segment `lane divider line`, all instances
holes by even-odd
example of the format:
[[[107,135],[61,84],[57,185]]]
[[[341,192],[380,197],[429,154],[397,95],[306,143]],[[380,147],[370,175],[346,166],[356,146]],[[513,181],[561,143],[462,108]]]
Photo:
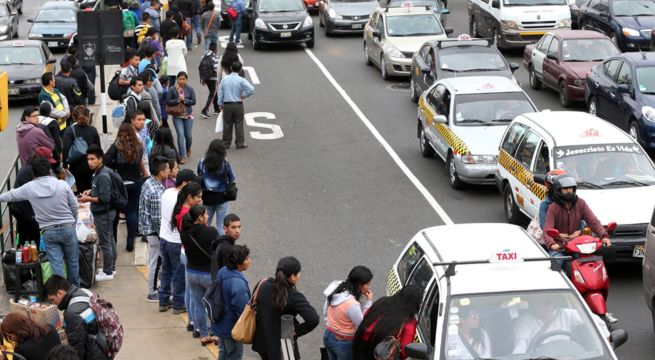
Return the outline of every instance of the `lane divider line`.
[[[310,49],[303,49],[318,67],[326,78],[334,87],[366,127],[387,152],[391,158],[427,201],[446,225],[454,225],[453,221],[442,207],[421,182],[413,173],[381,134],[347,93],[340,85],[317,57],[313,53]]]

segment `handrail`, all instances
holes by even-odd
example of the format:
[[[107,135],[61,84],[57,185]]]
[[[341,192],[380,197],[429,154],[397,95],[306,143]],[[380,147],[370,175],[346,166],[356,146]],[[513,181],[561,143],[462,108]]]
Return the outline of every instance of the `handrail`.
[[[14,225],[15,221],[12,216],[8,203],[0,203],[0,254],[4,254],[4,252],[7,247],[12,248],[15,235]],[[16,176],[19,169],[19,157],[17,155],[13,162],[9,171],[0,184],[0,193],[3,193],[12,189],[12,185],[15,181]],[[8,225],[8,230],[5,226]],[[4,223],[6,219],[7,224]]]

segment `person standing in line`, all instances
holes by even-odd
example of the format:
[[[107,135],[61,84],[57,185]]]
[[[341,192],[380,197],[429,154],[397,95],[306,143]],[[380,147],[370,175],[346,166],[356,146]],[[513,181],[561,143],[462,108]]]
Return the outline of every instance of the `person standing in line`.
[[[232,20],[232,24],[230,33],[229,38],[229,42],[233,42],[237,45],[242,45],[241,40],[241,29],[244,16],[246,12],[246,6],[244,0],[234,0],[231,5],[237,12],[237,17]]]
[[[185,106],[185,114],[177,114],[173,116],[173,122],[175,127],[177,138],[178,148],[180,159],[179,164],[185,164],[187,156],[191,156],[193,122],[194,118],[192,112],[192,108],[196,103],[196,97],[194,89],[187,84],[188,76],[186,72],[182,71],[177,74],[177,80],[174,86],[170,87],[167,96],[169,106],[174,106],[183,103]]]
[[[147,240],[149,248],[148,275],[147,281],[148,287],[147,302],[158,302],[159,298],[157,290],[157,266],[160,256],[160,247],[159,233],[161,222],[161,199],[164,189],[163,183],[170,173],[168,162],[165,158],[159,157],[154,157],[151,162],[150,171],[152,175],[143,184],[139,200],[138,213],[138,227],[139,233],[145,236]]]
[[[151,26],[150,23],[150,16],[147,12],[143,12],[141,16],[141,22],[137,25],[135,29],[135,33],[137,40],[137,44],[139,47],[141,43],[147,34],[148,31]]]
[[[31,164],[35,179],[20,187],[11,190],[0,195],[0,202],[11,202],[28,200],[32,206],[42,234],[42,238],[46,246],[46,252],[52,267],[53,274],[65,276],[64,267],[65,262],[69,279],[71,283],[79,285],[79,254],[78,243],[75,226],[78,215],[78,202],[70,187],[66,182],[51,176],[51,166],[47,158],[41,157],[35,157]]]
[[[287,314],[295,318],[299,314],[305,322],[301,323],[294,320],[294,337],[293,342],[295,359],[300,359],[297,338],[305,335],[312,331],[319,323],[319,315],[306,298],[296,287],[300,280],[301,264],[294,256],[282,257],[278,262],[274,278],[270,278],[259,283],[259,292],[257,302],[256,327],[252,349],[259,354],[262,359],[271,360],[282,360],[281,339],[281,316]],[[253,292],[257,292],[257,286]]]
[[[145,13],[148,13],[150,17],[149,18],[149,23],[156,31],[160,31],[160,8],[161,6],[158,0],[152,0],[150,1],[150,5],[149,7],[145,9]]]
[[[81,90],[76,79],[71,76],[71,66],[69,60],[62,60],[60,64],[60,72],[56,74],[55,79],[56,87],[66,98],[69,103],[69,106],[73,108],[78,105],[82,105],[86,103],[86,93]],[[86,74],[82,71],[86,85]]]
[[[138,79],[138,67],[141,59],[136,50],[131,55],[128,60],[128,64],[126,67],[122,68],[118,82],[120,86],[132,86],[133,79]]]
[[[28,159],[33,155],[36,148],[41,147],[45,147],[51,150],[54,148],[54,142],[44,131],[39,125],[39,111],[37,107],[33,106],[27,106],[24,110],[21,119],[21,123],[16,126],[16,141],[21,165],[25,165]]]
[[[116,215],[116,209],[112,207],[111,203],[112,189],[112,181],[109,172],[110,170],[103,163],[104,154],[100,146],[94,144],[89,147],[87,151],[87,159],[88,167],[94,172],[93,177],[92,188],[83,192],[82,197],[78,200],[82,203],[91,202],[90,208],[93,215],[95,227],[103,257],[103,268],[95,277],[96,281],[102,281],[113,280],[115,275],[115,266],[117,257],[116,242],[114,241],[113,222]]]
[[[169,78],[169,87],[175,85],[177,76],[181,72],[187,72],[187,67],[185,57],[187,53],[187,49],[184,40],[178,39],[179,33],[179,29],[174,28],[170,30],[172,38],[165,43],[165,47],[168,58],[167,69],[167,74]]]
[[[76,182],[76,186],[78,193],[91,189],[92,185],[93,170],[89,168],[88,163],[85,156],[78,159],[69,159],[68,155],[76,138],[81,138],[87,143],[87,149],[94,145],[100,147],[101,143],[97,129],[89,124],[90,120],[90,110],[85,106],[81,105],[73,109],[73,118],[76,122],[65,130],[63,138],[63,152],[64,166],[74,175]]]
[[[209,45],[212,43],[218,43],[218,33],[220,28],[220,24],[221,16],[219,12],[215,11],[215,6],[213,2],[208,2],[206,6],[206,11],[202,14],[201,19],[201,26],[203,30],[205,38],[205,51],[209,51]]]
[[[52,106],[51,115],[57,119],[61,131],[67,127],[67,121],[70,115],[70,108],[67,100],[55,87],[55,75],[51,72],[46,72],[41,77],[42,88],[38,98],[38,102],[39,104],[45,101],[50,103]]]
[[[244,127],[244,113],[243,100],[254,94],[254,87],[244,78],[239,75],[243,65],[237,61],[232,64],[230,73],[221,80],[218,102],[223,112],[224,129],[223,134],[223,140],[227,149],[231,146],[233,131],[233,127],[236,134],[236,149],[243,149],[248,148],[245,142]]]
[[[220,235],[217,240],[212,245],[212,266],[211,270],[212,276],[212,280],[215,280],[215,276],[222,267],[227,265],[229,255],[234,248],[236,241],[240,238],[241,230],[241,221],[237,214],[227,214],[223,221],[223,227],[224,235]]]
[[[169,79],[167,75],[162,75],[159,77],[159,81],[162,87],[162,94],[159,98],[160,107],[162,114],[162,119],[161,128],[169,128],[168,119],[168,113],[166,112],[167,96],[169,85]]]
[[[203,58],[208,56],[211,60],[212,66],[212,72],[210,77],[206,79],[201,79],[201,84],[205,84],[208,88],[209,92],[207,100],[201,112],[201,116],[205,118],[209,118],[207,111],[212,103],[214,108],[214,114],[218,114],[220,110],[218,102],[217,86],[218,84],[217,80],[218,78],[219,62],[219,58],[216,53],[217,49],[217,45],[216,42],[213,42],[208,45],[208,49]]]
[[[46,127],[49,131],[51,138],[55,143],[53,151],[53,157],[59,162],[63,161],[63,147],[62,134],[60,130],[57,122],[55,118],[50,117],[52,108],[51,104],[47,102],[44,102],[39,105],[39,124]]]
[[[137,48],[137,45],[135,31],[136,26],[139,22],[137,15],[133,12],[129,10],[129,3],[126,1],[121,2],[121,6],[123,25],[123,32],[124,46],[126,47]]]
[[[157,156],[164,157],[169,161],[177,161],[178,157],[178,153],[175,146],[173,138],[172,132],[169,128],[165,128],[161,127],[155,134],[154,141],[151,153],[151,157],[153,158]],[[172,166],[171,169],[172,172]]]
[[[80,360],[75,350],[72,346],[68,345],[61,344],[54,347],[48,354],[46,360]]]
[[[222,140],[218,139],[214,139],[210,144],[204,158],[199,161],[197,168],[197,174],[203,177],[203,204],[208,207],[209,219],[209,225],[213,223],[214,214],[216,218],[216,225],[220,226],[229,210],[229,203],[225,197],[228,184],[236,180],[232,167],[226,158],[226,150]],[[218,234],[223,235],[224,233],[221,228]]]
[[[164,180],[163,184],[165,189],[174,188],[175,186],[175,180],[180,170],[176,160],[172,159],[169,159],[168,162],[170,170],[168,178]]]

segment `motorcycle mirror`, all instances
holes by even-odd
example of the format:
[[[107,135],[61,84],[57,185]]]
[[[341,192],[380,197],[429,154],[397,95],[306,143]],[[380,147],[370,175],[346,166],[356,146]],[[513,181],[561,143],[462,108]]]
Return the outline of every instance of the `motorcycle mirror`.
[[[616,230],[617,226],[617,223],[615,222],[610,222],[607,226],[607,230],[610,234],[611,233]]]
[[[545,182],[546,174],[536,174],[532,177],[534,177],[534,182],[543,185],[545,185]]]
[[[545,231],[548,236],[555,238],[559,237],[560,234],[558,230],[556,229],[546,229]]]
[[[617,348],[624,344],[628,339],[628,335],[626,331],[622,329],[619,329],[612,331],[610,335],[610,341],[612,344],[613,348]]]

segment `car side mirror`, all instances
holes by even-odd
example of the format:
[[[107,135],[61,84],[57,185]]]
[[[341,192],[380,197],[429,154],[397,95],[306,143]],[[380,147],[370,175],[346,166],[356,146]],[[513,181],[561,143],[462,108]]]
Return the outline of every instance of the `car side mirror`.
[[[559,237],[560,234],[558,230],[556,229],[546,229],[545,231],[548,236],[555,238]]]
[[[450,13],[449,9],[445,8],[441,8],[443,9],[440,9],[439,13],[445,15],[450,14]]]
[[[617,92],[620,93],[630,93],[630,89],[628,85],[626,84],[621,84],[617,86]]]
[[[47,64],[55,64],[57,60],[54,58],[49,59],[47,60]]]
[[[380,31],[377,30],[373,30],[371,33],[372,36],[375,37],[379,39],[381,38],[381,34]]]
[[[555,60],[555,61],[557,60],[557,56],[556,55],[551,53],[547,53],[546,58],[551,60]]]
[[[448,35],[452,34],[454,31],[454,29],[452,28],[445,28],[445,33]]]
[[[611,234],[615,231],[617,227],[617,223],[615,222],[610,222],[607,226],[606,228],[607,232]]]
[[[428,352],[427,345],[422,343],[411,343],[406,345],[405,349],[406,357],[421,360],[428,360]]]
[[[514,63],[510,63],[510,69],[513,74],[516,70],[518,70],[520,66],[518,64]]]
[[[545,185],[545,182],[546,174],[536,174],[532,177],[534,178],[534,182],[543,185]]]
[[[610,341],[615,349],[626,343],[628,339],[628,335],[626,331],[622,329],[619,329],[612,331],[610,335]]]
[[[448,122],[446,116],[442,115],[435,115],[433,118],[433,122],[439,124],[447,124]]]
[[[34,21],[34,19],[32,18],[28,18],[27,21],[29,23],[33,23]]]
[[[491,5],[494,9],[495,8],[499,9],[500,7],[500,1],[498,0],[492,0]]]

